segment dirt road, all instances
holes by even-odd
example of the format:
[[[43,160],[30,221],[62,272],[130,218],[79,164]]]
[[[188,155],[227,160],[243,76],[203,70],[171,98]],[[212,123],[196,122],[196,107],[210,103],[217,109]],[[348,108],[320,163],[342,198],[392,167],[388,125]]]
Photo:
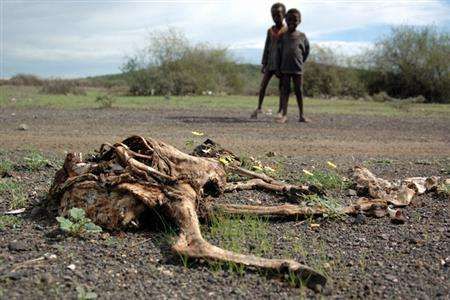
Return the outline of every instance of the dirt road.
[[[121,299],[126,297],[159,299],[180,298],[277,298],[319,297],[311,291],[292,287],[285,281],[266,276],[250,270],[241,275],[224,268],[215,270],[203,262],[190,262],[185,267],[180,259],[170,254],[165,235],[154,229],[122,233],[108,233],[100,238],[86,239],[68,238],[55,232],[56,224],[46,213],[32,208],[43,200],[58,166],[46,167],[33,173],[20,168],[24,153],[21,149],[35,148],[62,160],[65,151],[90,151],[98,148],[101,143],[118,141],[134,133],[161,139],[182,149],[189,150],[186,141],[201,142],[203,138],[194,137],[190,131],[199,131],[237,153],[258,156],[264,161],[278,160],[287,179],[296,179],[303,169],[321,168],[327,160],[334,161],[342,172],[356,164],[365,164],[378,175],[390,179],[429,175],[450,176],[450,117],[403,117],[399,118],[338,114],[310,115],[312,123],[298,124],[292,112],[288,125],[274,124],[270,115],[256,121],[248,120],[249,111],[201,109],[167,110],[97,109],[63,110],[43,108],[2,108],[0,112],[0,147],[3,151],[1,158],[10,160],[17,165],[12,178],[22,184],[29,201],[27,213],[15,220],[19,225],[5,225],[0,231],[0,299],[82,298],[84,292],[92,291],[101,299]],[[407,222],[402,225],[391,224],[387,218],[356,220],[350,217],[342,220],[321,219],[315,220],[268,221],[267,238],[270,245],[265,257],[290,257],[321,268],[329,275],[330,281],[322,295],[341,298],[448,298],[450,291],[449,280],[450,238],[448,198],[428,194],[416,198],[405,211]],[[241,192],[218,201],[251,203],[282,201],[278,196],[268,196],[258,192]],[[12,201],[7,192],[0,195],[0,212],[8,210]],[[242,246],[250,254],[256,246],[249,236]],[[217,244],[221,242],[204,226],[205,236]],[[339,199],[348,199],[347,190],[335,192]],[[273,159],[264,156],[270,151],[277,153]],[[28,130],[17,130],[21,123],[27,124]]]

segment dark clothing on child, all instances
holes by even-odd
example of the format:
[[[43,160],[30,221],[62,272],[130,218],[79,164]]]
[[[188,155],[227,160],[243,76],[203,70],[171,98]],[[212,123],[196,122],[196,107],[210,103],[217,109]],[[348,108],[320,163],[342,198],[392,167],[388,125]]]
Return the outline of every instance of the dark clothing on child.
[[[289,98],[291,82],[291,78],[292,79],[294,87],[294,91],[296,96],[298,105],[301,112],[303,111],[303,104],[300,105],[299,100],[303,102],[303,93],[302,89],[303,83],[303,78],[302,74],[282,74],[282,76],[280,80],[281,82],[281,89],[280,87],[282,97],[284,97],[286,102],[286,104],[282,109],[283,115],[287,115],[287,105]]]
[[[286,27],[284,26],[278,30],[275,25],[271,27],[268,29],[263,54],[262,63],[265,67],[267,71],[277,71],[279,66],[278,49],[278,42],[280,38],[286,31]]]
[[[310,48],[309,42],[305,34],[297,30],[291,33],[286,31],[282,36],[279,41],[278,50],[278,55],[277,59],[279,59],[278,65],[280,64],[279,70],[284,74],[303,74],[303,66],[306,61],[309,54]]]

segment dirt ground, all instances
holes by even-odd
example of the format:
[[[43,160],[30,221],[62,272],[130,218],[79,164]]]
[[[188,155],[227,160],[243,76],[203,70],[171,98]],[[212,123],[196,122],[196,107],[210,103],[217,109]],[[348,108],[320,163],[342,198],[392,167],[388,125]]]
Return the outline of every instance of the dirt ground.
[[[404,225],[391,224],[388,218],[356,220],[351,217],[340,220],[323,219],[309,220],[270,221],[268,239],[273,248],[267,257],[283,257],[287,255],[309,264],[319,262],[329,275],[329,283],[321,294],[315,294],[310,290],[292,287],[285,281],[249,270],[242,275],[226,270],[213,270],[204,262],[192,262],[186,267],[179,258],[172,255],[162,233],[154,229],[125,232],[113,232],[94,238],[77,239],[59,234],[54,219],[46,212],[36,208],[43,200],[65,151],[87,152],[98,148],[102,142],[116,142],[134,133],[160,139],[187,151],[186,140],[193,140],[196,145],[204,138],[193,137],[191,130],[199,131],[237,153],[258,157],[265,162],[281,163],[286,179],[296,179],[303,169],[322,168],[328,160],[334,162],[342,172],[357,164],[367,165],[376,175],[389,179],[434,175],[450,177],[450,117],[386,117],[345,114],[310,115],[312,122],[305,124],[298,123],[292,111],[288,125],[273,124],[271,116],[263,116],[255,121],[248,118],[250,111],[207,109],[179,109],[168,111],[161,109],[92,109],[64,110],[44,108],[0,108],[0,160],[6,158],[17,163],[13,176],[25,186],[29,201],[27,211],[20,216],[21,226],[6,226],[0,233],[0,299],[89,298],[80,289],[93,292],[101,299],[122,299],[126,297],[153,299],[230,298],[274,298],[278,299],[306,297],[355,298],[428,298],[448,299],[450,294],[449,267],[450,252],[449,199],[431,194],[416,197],[404,211],[408,219]],[[37,149],[58,161],[36,172],[23,171],[20,165],[25,149]],[[276,202],[282,199],[257,192],[242,192],[229,195],[218,200],[237,203]],[[1,197],[0,212],[9,211],[9,197]],[[17,130],[22,122],[27,125],[28,130]],[[342,190],[337,197],[350,198]],[[269,151],[275,152],[275,157],[265,157]],[[311,227],[310,222],[319,223],[319,227]]]

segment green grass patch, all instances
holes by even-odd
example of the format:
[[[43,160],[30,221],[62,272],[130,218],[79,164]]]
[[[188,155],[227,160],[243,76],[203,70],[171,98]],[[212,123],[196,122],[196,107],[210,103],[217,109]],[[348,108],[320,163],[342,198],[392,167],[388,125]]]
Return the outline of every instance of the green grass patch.
[[[0,179],[0,193],[10,192],[14,190],[16,190],[20,188],[20,186],[17,182],[7,179]]]
[[[282,256],[297,260],[302,260],[308,265],[328,278],[330,278],[332,269],[334,264],[327,255],[326,246],[324,241],[320,241],[316,239],[309,239],[307,240],[295,230],[291,230],[286,233],[285,239],[291,246],[289,250]],[[287,279],[290,285],[294,287],[296,286],[305,287],[306,283],[301,281],[296,274],[291,273],[287,275]]]
[[[23,188],[19,188],[17,189],[12,191],[12,198],[10,204],[10,209],[12,209],[12,210],[26,207],[28,203],[28,199],[27,194],[21,189]]]
[[[388,103],[383,103],[342,99],[334,101],[323,99],[305,98],[305,108],[308,114],[336,114],[386,116],[392,117],[401,116],[432,116],[450,118],[450,104],[426,104],[420,103],[410,105],[408,111],[399,110]],[[116,96],[114,106],[118,108],[161,109],[196,109],[200,108],[234,110],[246,110],[250,111],[255,108],[257,100],[255,96],[173,96],[168,100],[162,96]],[[97,97],[105,94],[101,89],[88,89],[86,95],[48,95],[39,93],[39,88],[26,86],[0,86],[0,107],[46,107],[70,109],[91,108],[98,107]],[[264,109],[277,110],[279,100],[276,96],[265,97]],[[291,101],[291,109],[296,109],[295,101]]]
[[[7,228],[16,228],[20,227],[22,223],[22,219],[16,216],[4,215],[0,215],[0,230],[3,230]]]
[[[26,156],[24,158],[24,165],[28,171],[37,171],[41,169],[50,164],[50,161],[42,155],[39,151],[35,150],[30,150]]]
[[[311,195],[307,195],[302,198],[302,200],[306,202],[306,205],[311,206],[319,206],[325,208],[328,212],[323,216],[333,219],[340,219],[344,218],[345,215],[342,213],[341,208],[342,210],[342,205],[335,198],[326,196]]]
[[[1,159],[0,162],[0,177],[5,174],[9,174],[13,171],[14,167],[14,163],[7,159]]]
[[[13,181],[9,179],[0,179],[0,195],[9,195],[10,203],[9,208],[12,209],[17,209],[22,208],[27,206],[28,202],[28,198],[26,193],[23,189],[22,185],[20,183]]]
[[[263,256],[272,251],[273,247],[269,240],[269,224],[268,219],[250,215],[245,215],[241,217],[236,217],[221,213],[217,213],[211,220],[211,224],[208,228],[207,237],[217,241],[219,247],[232,251],[240,253],[248,253],[259,256]],[[229,272],[234,272],[242,276],[245,271],[245,266],[231,262],[210,262],[211,270],[216,271],[226,268]]]
[[[368,165],[376,165],[374,164],[389,166],[387,165],[391,165],[393,162],[393,160],[385,158],[377,158],[379,159],[374,159],[367,161]]]
[[[325,190],[330,189],[344,189],[349,185],[344,181],[343,177],[336,172],[331,170],[320,171],[322,170],[315,170],[309,173],[312,174],[304,174],[297,180],[301,183],[305,183],[316,186]]]

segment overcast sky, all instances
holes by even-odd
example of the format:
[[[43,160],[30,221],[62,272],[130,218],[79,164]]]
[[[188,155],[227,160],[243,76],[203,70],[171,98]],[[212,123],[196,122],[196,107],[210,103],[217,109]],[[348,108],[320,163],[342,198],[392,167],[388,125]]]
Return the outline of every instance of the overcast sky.
[[[23,1],[1,0],[1,77],[9,77],[17,73],[31,73],[46,77],[54,76],[73,77],[115,73],[119,72],[125,56],[133,53],[136,49],[141,48],[149,31],[162,29],[171,26],[181,28],[192,42],[207,42],[229,47],[240,61],[259,63],[267,28],[271,25],[270,7],[275,1],[254,0],[204,1],[131,1],[45,0]],[[422,25],[433,24],[445,30],[450,30],[450,0],[423,0],[393,1],[363,0],[355,1],[299,0],[295,1],[283,1],[288,8],[297,7],[302,13],[303,22],[300,27],[313,43],[329,46],[343,53],[354,54],[372,45],[374,41],[382,35],[388,33],[390,26],[399,24]]]

